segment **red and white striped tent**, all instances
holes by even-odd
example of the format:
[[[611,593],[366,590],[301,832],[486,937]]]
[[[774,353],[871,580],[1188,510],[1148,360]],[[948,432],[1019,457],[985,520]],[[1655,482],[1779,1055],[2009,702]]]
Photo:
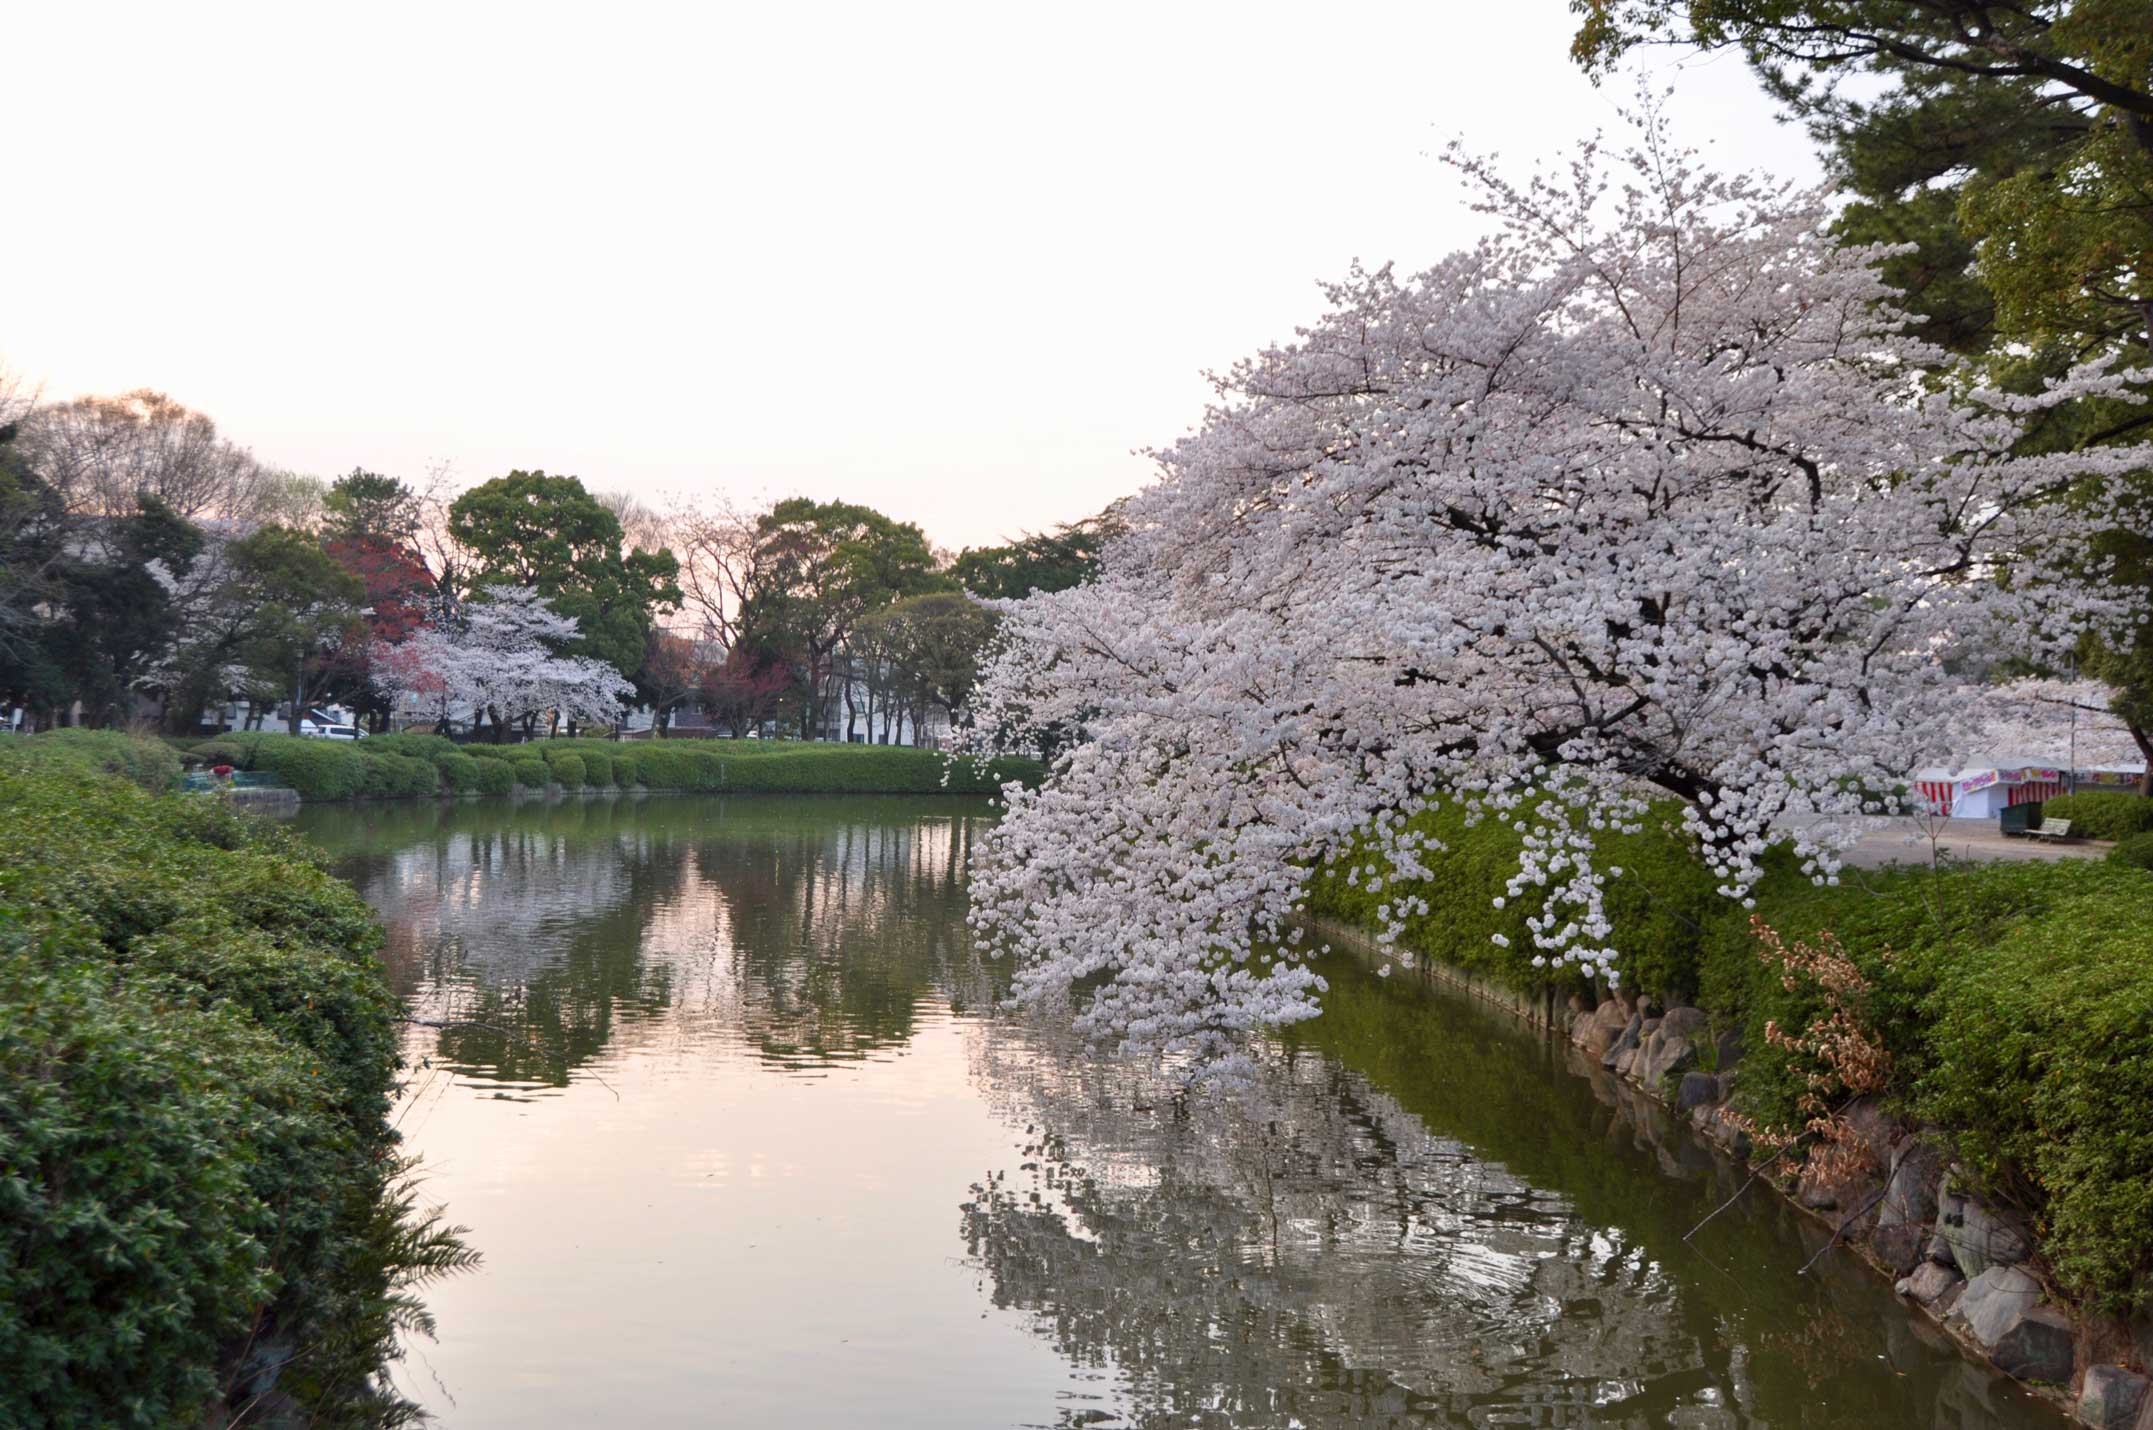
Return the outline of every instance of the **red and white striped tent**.
[[[2069,786],[2069,771],[2034,763],[2002,762],[1957,769],[1933,767],[1917,771],[1912,782],[1914,792],[1927,812],[1959,818],[1997,818],[2005,807],[2041,802],[2064,794]]]

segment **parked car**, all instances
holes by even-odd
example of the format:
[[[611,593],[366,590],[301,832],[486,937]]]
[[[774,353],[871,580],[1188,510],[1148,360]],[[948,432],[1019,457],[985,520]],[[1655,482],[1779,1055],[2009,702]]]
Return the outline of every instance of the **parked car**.
[[[321,723],[310,720],[301,720],[300,733],[301,738],[315,738],[337,740],[356,740],[365,738],[365,732],[354,725]]]

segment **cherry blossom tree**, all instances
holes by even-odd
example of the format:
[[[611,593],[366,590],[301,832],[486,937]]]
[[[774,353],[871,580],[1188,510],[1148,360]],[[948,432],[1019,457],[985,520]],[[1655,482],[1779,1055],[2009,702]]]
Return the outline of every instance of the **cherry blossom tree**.
[[[1493,236],[1414,277],[1358,269],[1328,290],[1324,317],[1227,372],[1199,429],[1157,455],[1160,479],[1135,499],[1094,583],[1005,605],[1005,642],[984,675],[973,728],[1020,747],[1059,727],[1084,731],[1038,791],[1018,791],[976,860],[973,921],[984,946],[1017,954],[1020,1001],[1066,1003],[1082,1030],[1131,1052],[1227,1056],[1245,1031],[1313,1016],[1322,990],[1292,923],[1310,865],[1357,848],[1381,851],[1393,880],[1426,877],[1405,817],[1439,799],[1518,825],[1525,851],[1511,889],[1546,888],[1532,962],[1619,980],[1595,836],[1644,818],[1645,799],[1672,793],[1728,897],[1744,898],[1785,815],[1850,815],[1959,742],[1955,654],[2014,652],[2049,662],[2113,604],[2064,572],[2115,475],[2153,459],[2145,447],[2014,458],[2011,446],[2027,413],[2123,384],[2096,363],[2032,398],[1984,390],[1915,338],[1874,270],[1885,250],[1836,248],[1826,231],[1826,195],[1705,170],[1648,115],[1627,154],[1585,144],[1568,168],[1514,185],[1483,160],[1451,154],[1499,225]],[[1791,836],[1813,878],[1835,877],[1830,818]],[[1389,910],[1389,934],[1429,896],[1409,882]]]
[[[2104,683],[2090,680],[2024,679],[2005,683],[1979,692],[1971,715],[1972,741],[1967,751],[2005,758],[2025,758],[2065,768],[2126,767],[2147,762],[2131,725],[2114,713],[2115,691]]]
[[[369,651],[376,681],[389,691],[418,693],[445,723],[457,707],[489,712],[499,733],[510,723],[551,712],[568,719],[597,722],[611,720],[633,695],[633,687],[611,664],[594,658],[556,653],[577,640],[578,625],[529,587],[492,586],[398,644],[378,643]]]

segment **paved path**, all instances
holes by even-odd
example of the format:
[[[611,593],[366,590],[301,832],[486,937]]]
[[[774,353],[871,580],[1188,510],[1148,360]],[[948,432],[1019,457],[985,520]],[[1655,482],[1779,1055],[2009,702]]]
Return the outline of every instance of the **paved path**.
[[[1858,867],[1875,868],[1890,864],[1925,864],[1931,861],[1933,834],[1938,855],[1978,861],[2039,860],[2104,857],[2111,845],[2086,841],[2057,842],[2004,836],[1994,819],[1919,820],[1907,817],[1863,819],[1866,828],[1858,842],[1844,854],[1845,862]]]

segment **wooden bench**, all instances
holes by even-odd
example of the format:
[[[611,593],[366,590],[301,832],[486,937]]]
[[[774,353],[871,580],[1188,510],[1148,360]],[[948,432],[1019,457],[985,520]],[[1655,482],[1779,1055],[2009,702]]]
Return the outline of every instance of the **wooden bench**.
[[[2026,837],[2053,840],[2065,840],[2071,838],[2071,820],[2044,819],[2038,824],[2029,826],[2023,831]]]

